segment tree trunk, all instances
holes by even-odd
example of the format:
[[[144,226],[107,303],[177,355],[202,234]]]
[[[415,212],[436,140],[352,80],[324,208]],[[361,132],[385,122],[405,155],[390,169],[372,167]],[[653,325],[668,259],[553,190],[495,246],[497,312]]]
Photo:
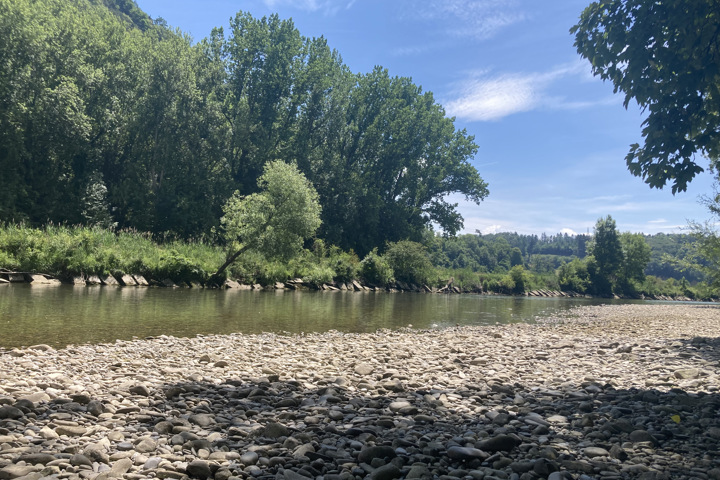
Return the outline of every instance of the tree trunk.
[[[229,256],[221,267],[210,277],[209,282],[211,285],[220,286],[221,275],[226,269],[230,265],[243,253],[250,247],[244,246],[237,251],[233,254]]]

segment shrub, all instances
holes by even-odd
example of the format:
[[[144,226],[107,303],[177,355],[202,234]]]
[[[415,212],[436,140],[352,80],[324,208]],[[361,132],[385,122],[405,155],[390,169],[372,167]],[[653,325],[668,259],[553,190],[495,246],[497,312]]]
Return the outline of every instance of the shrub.
[[[394,275],[396,280],[412,284],[421,285],[427,283],[433,274],[433,267],[425,247],[418,243],[410,241],[402,241],[389,244],[384,256]]]
[[[393,278],[393,271],[385,259],[377,253],[377,248],[375,248],[365,256],[365,257],[360,263],[360,273],[364,281],[370,285],[381,286],[387,285]]]

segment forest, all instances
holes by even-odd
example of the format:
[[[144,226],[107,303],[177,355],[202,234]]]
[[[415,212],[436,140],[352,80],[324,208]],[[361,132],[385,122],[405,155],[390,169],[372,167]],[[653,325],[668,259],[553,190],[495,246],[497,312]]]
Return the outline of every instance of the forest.
[[[353,74],[322,38],[303,38],[291,21],[272,17],[259,19],[241,12],[232,20],[229,31],[214,29],[209,37],[195,43],[180,31],[170,30],[162,20],[153,21],[131,1],[1,0],[0,89],[0,169],[3,173],[0,219],[37,226],[50,222],[124,228],[179,238],[210,238],[219,225],[223,205],[236,190],[241,196],[254,193],[264,165],[273,159],[296,164],[317,190],[322,208],[322,224],[317,235],[330,244],[364,255],[378,245],[406,239],[418,240],[431,223],[452,236],[463,225],[454,205],[445,201],[445,195],[456,192],[478,203],[488,194],[487,185],[469,162],[478,149],[471,136],[456,127],[430,92],[424,92],[408,78],[391,77],[382,67],[365,74]]]
[[[0,268],[40,272],[58,276],[127,272],[190,283],[216,284],[227,276],[249,283],[270,283],[299,277],[314,287],[358,279],[376,287],[400,283],[443,287],[450,281],[463,290],[519,294],[537,288],[603,295],[662,295],[708,298],[713,295],[696,258],[694,237],[687,235],[644,235],[617,232],[612,218],[599,219],[594,235],[459,234],[464,221],[447,196],[454,193],[479,204],[489,193],[488,186],[470,162],[479,148],[465,130],[457,129],[440,104],[408,78],[393,77],[381,66],[368,73],[353,73],[323,38],[304,38],[291,21],[272,16],[259,19],[239,11],[226,30],[218,28],[198,42],[159,19],[152,19],[131,0],[0,0],[0,173]],[[280,206],[290,185],[307,186],[307,195]],[[303,235],[290,229],[291,219],[307,220]],[[267,211],[284,212],[283,221],[268,219]],[[607,246],[599,241],[598,233],[609,232]],[[273,178],[270,165],[282,166]]]

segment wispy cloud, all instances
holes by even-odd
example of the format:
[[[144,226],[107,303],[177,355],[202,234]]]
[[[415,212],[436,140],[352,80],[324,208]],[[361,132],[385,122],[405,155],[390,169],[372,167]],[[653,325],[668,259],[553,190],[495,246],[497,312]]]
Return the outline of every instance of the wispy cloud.
[[[524,20],[527,16],[518,7],[516,1],[510,0],[415,0],[407,2],[411,14],[427,20],[442,22],[447,34],[452,36],[469,37],[482,40],[492,37],[501,29]]]
[[[269,8],[274,9],[280,6],[285,6],[311,12],[321,11],[324,14],[330,16],[335,15],[338,11],[351,8],[356,0],[263,0],[263,3]]]
[[[596,101],[569,101],[562,96],[552,95],[548,93],[551,86],[561,79],[573,76],[582,77],[585,70],[584,65],[578,62],[560,65],[549,71],[526,73],[509,73],[492,76],[487,71],[474,74],[457,85],[450,101],[445,102],[445,107],[450,115],[472,121],[492,121],[517,113],[543,108],[559,110],[583,109],[617,102],[616,98],[606,97]]]

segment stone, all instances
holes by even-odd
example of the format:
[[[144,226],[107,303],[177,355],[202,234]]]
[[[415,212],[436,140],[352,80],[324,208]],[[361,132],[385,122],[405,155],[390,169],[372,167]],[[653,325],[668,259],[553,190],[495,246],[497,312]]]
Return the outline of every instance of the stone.
[[[259,458],[259,455],[255,452],[251,451],[245,453],[240,456],[240,462],[244,464],[245,465],[254,465],[258,462]]]
[[[61,436],[66,435],[70,437],[76,437],[85,435],[87,432],[87,428],[79,425],[75,426],[69,425],[60,425],[54,429],[57,434]]]
[[[120,278],[120,283],[124,286],[138,286],[138,282],[136,280],[132,275],[127,274],[123,274]]]
[[[146,437],[139,440],[134,446],[135,450],[140,453],[147,453],[154,452],[157,447],[157,442],[150,437]]]
[[[374,371],[374,367],[371,365],[366,363],[362,363],[355,366],[354,370],[356,374],[363,376],[371,375]]]
[[[119,286],[120,284],[116,278],[111,275],[109,275],[101,277],[101,282],[103,285],[110,286]]]
[[[447,449],[447,453],[448,457],[454,460],[464,461],[468,461],[477,459],[484,460],[488,458],[490,454],[476,448],[456,446],[452,446]]]
[[[373,459],[377,458],[382,459],[391,459],[397,457],[395,450],[389,446],[380,445],[376,446],[369,446],[364,448],[359,452],[358,457],[358,463],[370,463]]]
[[[599,447],[588,447],[583,449],[583,452],[588,458],[592,458],[602,456],[608,456],[611,454],[606,449]]]
[[[272,422],[267,424],[263,430],[263,435],[264,437],[276,439],[281,437],[285,437],[290,435],[290,433],[286,426],[276,422]]]
[[[101,401],[96,400],[92,400],[87,403],[86,410],[89,413],[97,417],[99,417],[105,410],[103,405]]]
[[[12,479],[16,479],[24,477],[32,474],[38,471],[37,467],[25,465],[16,465],[12,464],[4,467],[0,469],[0,480]]]
[[[699,378],[700,374],[700,370],[696,368],[687,368],[685,369],[680,369],[675,371],[674,374],[675,378],[683,380]]]
[[[212,478],[212,472],[209,463],[205,461],[201,460],[194,460],[187,465],[186,470],[187,475],[193,478],[202,479]]]
[[[402,473],[400,469],[393,463],[389,463],[378,468],[373,471],[370,475],[370,480],[393,480],[401,477]]]
[[[477,444],[477,447],[481,450],[488,452],[501,452],[499,451],[509,452],[522,442],[517,438],[509,435],[501,434],[482,441]]]
[[[45,465],[58,459],[53,455],[45,453],[31,453],[29,454],[25,454],[20,456],[18,460],[26,463],[32,465],[40,464]]]
[[[16,420],[23,417],[24,415],[23,411],[13,406],[7,405],[3,405],[0,409],[0,419],[7,419]]]
[[[645,430],[639,429],[640,430],[635,430],[629,434],[629,440],[634,443],[649,442],[655,445],[659,444],[657,438]]]

